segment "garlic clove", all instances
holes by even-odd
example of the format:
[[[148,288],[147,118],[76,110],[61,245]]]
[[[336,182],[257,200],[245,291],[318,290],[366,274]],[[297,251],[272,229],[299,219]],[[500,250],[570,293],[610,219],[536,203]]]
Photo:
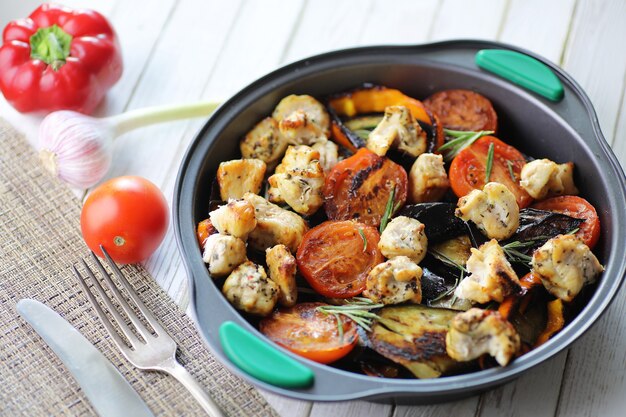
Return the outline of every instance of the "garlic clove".
[[[114,129],[111,123],[105,119],[95,118],[71,111],[57,111],[48,115],[42,122],[39,129],[39,153],[43,166],[54,176],[74,187],[81,188],[88,188],[94,185],[104,177],[110,167],[112,155],[112,145],[114,137]]]

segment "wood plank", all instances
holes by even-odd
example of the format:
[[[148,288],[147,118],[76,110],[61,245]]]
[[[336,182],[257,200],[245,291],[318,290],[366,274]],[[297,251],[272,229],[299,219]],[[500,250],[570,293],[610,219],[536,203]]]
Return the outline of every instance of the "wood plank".
[[[268,0],[261,2],[255,1],[247,2],[242,9],[235,26],[231,32],[205,90],[209,97],[225,98],[230,96],[251,82],[275,69],[280,61],[286,44],[304,6],[304,0]]]
[[[473,417],[475,414],[477,404],[480,396],[475,396],[463,400],[440,404],[420,406],[397,406],[393,417]]]
[[[373,2],[366,18],[359,42],[361,44],[406,44],[421,43],[426,40],[434,21],[440,2],[431,0],[398,0],[391,2]]]
[[[561,383],[567,352],[563,352],[556,357],[524,374],[518,379],[499,388],[483,393],[479,416],[484,417],[527,416],[540,417],[553,417],[557,407]]]
[[[363,1],[351,0],[338,1],[333,0],[308,1],[303,13],[303,18],[300,22],[285,53],[283,63],[290,62],[323,52],[359,45],[360,34],[365,29],[363,25],[367,18],[372,4],[372,0]]]
[[[626,3],[622,0],[581,0],[577,5],[573,26],[563,61],[563,66],[582,86],[589,95],[598,115],[602,129],[609,143],[612,143],[618,114],[617,114],[625,81],[624,76],[626,72],[626,54],[623,49],[626,42],[626,26],[624,22],[626,14]]]
[[[393,409],[391,405],[377,403],[364,401],[349,401],[351,402],[316,403],[315,402],[311,411],[310,417],[327,417],[331,416],[340,417],[366,417],[370,416],[375,417],[382,417],[391,416],[393,412]]]
[[[612,148],[621,164],[623,169],[626,165],[626,79],[625,81],[623,90],[621,96],[621,101],[618,110],[618,120],[612,136],[613,136]]]
[[[459,0],[444,0],[439,11],[432,31],[430,37],[432,41],[466,38],[473,39],[496,39],[500,31],[507,2],[498,0],[477,0],[473,1]]]
[[[166,23],[174,8],[176,0],[152,0],[150,8],[140,2],[132,2],[126,1],[120,2],[112,10],[110,16],[111,21],[114,26],[121,44],[124,66],[122,77],[106,96],[104,102],[100,105],[95,114],[97,116],[111,115],[120,113],[125,110],[136,85],[149,59]]]
[[[505,42],[525,48],[537,53],[558,64],[562,56],[576,0],[556,0],[547,2],[543,0],[511,0],[499,40]]]
[[[297,417],[308,417],[311,411],[312,403],[305,401],[300,401],[280,396],[261,389],[259,389],[259,392],[277,412],[280,416]]]

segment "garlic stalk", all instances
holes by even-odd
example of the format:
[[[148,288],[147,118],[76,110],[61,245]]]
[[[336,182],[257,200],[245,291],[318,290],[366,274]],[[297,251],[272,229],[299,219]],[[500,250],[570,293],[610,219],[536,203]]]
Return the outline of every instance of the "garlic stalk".
[[[44,167],[55,176],[72,186],[79,188],[89,188],[101,180],[106,174],[111,164],[112,154],[112,145],[115,138],[137,128],[163,122],[192,118],[210,115],[221,104],[215,100],[184,105],[154,107],[130,111],[119,115],[103,118],[96,118],[72,111],[56,111],[45,117],[39,128],[39,155]]]

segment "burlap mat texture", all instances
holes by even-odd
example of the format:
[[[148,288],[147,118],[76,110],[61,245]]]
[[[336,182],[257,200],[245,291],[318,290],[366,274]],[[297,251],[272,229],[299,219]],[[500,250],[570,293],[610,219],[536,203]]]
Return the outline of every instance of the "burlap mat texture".
[[[4,121],[0,120],[0,416],[71,416],[96,415],[78,385],[60,360],[26,322],[19,317],[15,309],[16,302],[23,298],[34,298],[54,309],[72,324],[110,360],[146,402],[155,415],[170,416],[200,416],[204,414],[188,392],[172,377],[156,372],[141,371],[133,367],[116,348],[70,270],[70,266],[90,254],[81,237],[79,225],[80,203],[69,189],[46,173],[39,164],[36,154],[23,137]],[[173,302],[141,266],[127,266],[122,269],[139,296],[175,339],[179,346],[178,359],[211,394],[224,411],[233,416],[273,416],[277,415],[253,387],[231,374],[212,357],[203,344],[191,321]]]

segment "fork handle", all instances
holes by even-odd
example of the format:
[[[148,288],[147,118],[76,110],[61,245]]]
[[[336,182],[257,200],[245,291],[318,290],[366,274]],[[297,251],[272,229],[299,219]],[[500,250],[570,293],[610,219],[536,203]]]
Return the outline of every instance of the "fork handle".
[[[201,385],[197,381],[179,362],[173,359],[162,365],[161,369],[175,378],[189,391],[207,414],[211,417],[227,417],[224,413],[209,395],[205,391]]]

